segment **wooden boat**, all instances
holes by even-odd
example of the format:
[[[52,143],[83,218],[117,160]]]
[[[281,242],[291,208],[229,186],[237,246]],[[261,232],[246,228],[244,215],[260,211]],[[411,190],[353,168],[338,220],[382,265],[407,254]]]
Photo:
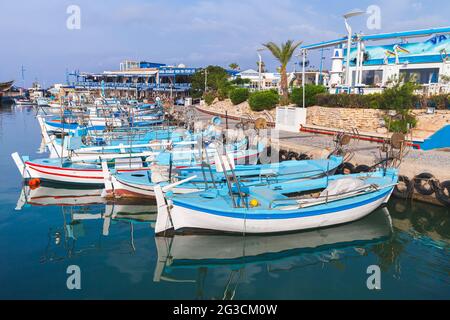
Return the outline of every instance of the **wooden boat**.
[[[30,100],[28,99],[19,98],[18,98],[14,99],[15,106],[16,105],[25,105],[30,106],[35,104]]]
[[[130,153],[128,152],[105,154],[107,153],[93,154],[90,156],[55,158],[49,158],[30,160],[27,156],[22,157],[16,152],[11,155],[21,175],[25,179],[39,179],[43,181],[51,181],[66,184],[85,184],[103,187],[104,183],[104,174],[102,170],[102,160],[107,160],[110,167],[118,172],[145,172],[151,169],[150,164],[155,161],[162,165],[170,166],[171,162],[174,168],[181,167],[190,167],[201,164],[202,158],[189,146],[198,142],[187,142],[176,143],[173,150],[155,149],[159,146],[172,145],[171,143],[159,144],[150,144],[150,148],[146,151]],[[259,153],[263,150],[262,144],[256,149],[240,149],[230,144],[230,155],[236,163],[245,158],[256,161]],[[211,158],[214,158],[215,149],[212,143],[207,151]]]
[[[364,217],[388,201],[398,180],[398,173],[396,169],[389,168],[368,173],[345,176],[340,175],[300,181],[296,180],[263,186],[244,186],[236,184],[231,187],[188,194],[163,194],[174,188],[170,185],[165,187],[155,186],[155,194],[158,205],[158,217],[156,225],[156,233],[161,233],[171,229],[178,230],[210,230],[218,232],[246,233],[278,233],[325,227],[354,221]]]
[[[117,198],[155,198],[154,188],[157,183],[163,186],[170,184],[169,179],[175,182],[196,176],[189,183],[185,183],[174,189],[174,193],[190,193],[199,191],[205,189],[205,180],[198,177],[204,176],[206,179],[207,188],[217,185],[223,186],[226,182],[225,175],[220,169],[219,171],[214,161],[210,171],[197,167],[184,168],[176,169],[171,175],[166,165],[165,167],[153,166],[154,169],[145,173],[127,172],[118,172],[111,174],[105,165],[104,168],[106,182],[105,185],[105,196]],[[248,184],[275,183],[282,181],[323,176],[329,174],[333,175],[337,168],[342,162],[342,157],[331,156],[330,159],[316,160],[290,161],[280,163],[253,165],[236,165],[234,169],[236,176],[240,182]]]
[[[0,92],[5,92],[9,90],[13,85],[14,81],[9,81],[7,82],[0,82]]]

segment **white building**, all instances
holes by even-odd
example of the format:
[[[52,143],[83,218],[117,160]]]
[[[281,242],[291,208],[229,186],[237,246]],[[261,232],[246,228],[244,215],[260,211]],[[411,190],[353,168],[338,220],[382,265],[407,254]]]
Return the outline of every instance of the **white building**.
[[[306,46],[302,49],[309,50],[334,46],[329,85],[331,93],[349,92],[358,93],[369,93],[380,92],[389,85],[393,79],[403,78],[407,80],[412,80],[422,85],[423,93],[429,94],[446,93],[450,91],[449,83],[450,71],[450,27],[442,28],[390,33],[373,35],[354,35],[350,50],[348,82],[347,78],[347,48],[343,48],[348,38],[339,39]],[[395,39],[395,43],[368,46],[369,41],[383,41]],[[421,42],[412,42],[410,38],[429,37]]]

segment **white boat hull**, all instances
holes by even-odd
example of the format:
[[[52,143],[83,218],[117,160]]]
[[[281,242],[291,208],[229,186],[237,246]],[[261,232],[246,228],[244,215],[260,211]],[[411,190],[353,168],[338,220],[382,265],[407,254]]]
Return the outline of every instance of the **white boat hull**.
[[[388,201],[391,193],[387,193],[385,196],[372,202],[349,209],[318,215],[284,219],[246,219],[227,217],[187,208],[174,204],[170,212],[172,222],[175,230],[186,229],[194,229],[209,230],[238,233],[274,233],[295,231],[326,227],[329,226],[342,224],[358,220],[368,215],[384,203]]]

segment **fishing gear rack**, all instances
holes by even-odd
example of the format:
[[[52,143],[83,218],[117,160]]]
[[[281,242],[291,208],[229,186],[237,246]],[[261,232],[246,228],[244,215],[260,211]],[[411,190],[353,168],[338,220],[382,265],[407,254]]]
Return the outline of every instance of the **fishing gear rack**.
[[[229,193],[231,199],[233,204],[234,208],[244,207],[248,208],[247,195],[242,191],[240,183],[235,173],[234,166],[230,163],[230,159],[225,146],[223,142],[216,145],[217,159],[223,172],[225,178]],[[235,192],[233,192],[233,184],[236,188],[239,202],[235,197]],[[216,169],[218,164],[216,162]]]

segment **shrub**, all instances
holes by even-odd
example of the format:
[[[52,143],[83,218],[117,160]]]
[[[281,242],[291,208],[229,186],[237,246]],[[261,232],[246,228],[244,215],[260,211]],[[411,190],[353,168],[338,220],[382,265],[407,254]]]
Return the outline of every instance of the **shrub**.
[[[412,109],[415,105],[415,99],[414,92],[417,88],[417,84],[411,82],[401,83],[397,80],[392,87],[385,89],[381,95],[381,103],[380,105],[381,109],[391,109],[397,110]]]
[[[321,106],[328,107],[354,108],[381,108],[382,96],[380,93],[366,95],[348,94],[333,94],[323,93],[321,94],[317,94],[315,98],[316,100],[316,104]]]
[[[413,115],[409,114],[405,114],[407,115],[401,115],[401,119],[392,119],[386,116],[384,119],[390,132],[397,132],[404,133],[404,134],[408,133],[409,129],[416,127],[417,123],[416,119]]]
[[[245,101],[249,98],[249,90],[245,88],[236,88],[230,91],[230,96],[231,102],[235,105],[239,104]]]
[[[268,110],[273,109],[279,102],[280,98],[278,93],[274,90],[268,90],[266,91],[261,91],[255,92],[250,95],[248,100],[249,102],[250,107],[253,111],[257,111]]]
[[[214,93],[210,92],[206,92],[208,93],[204,93],[203,98],[208,106],[209,106],[210,104],[211,106],[214,101],[216,97]]]
[[[321,85],[305,84],[305,104],[308,108],[308,106],[312,106],[317,104],[317,100],[316,98],[318,94],[322,94],[326,92],[327,91],[326,87]],[[290,98],[291,102],[296,104],[298,106],[302,106],[303,104],[303,89],[302,87],[300,88],[293,88],[292,91]]]

